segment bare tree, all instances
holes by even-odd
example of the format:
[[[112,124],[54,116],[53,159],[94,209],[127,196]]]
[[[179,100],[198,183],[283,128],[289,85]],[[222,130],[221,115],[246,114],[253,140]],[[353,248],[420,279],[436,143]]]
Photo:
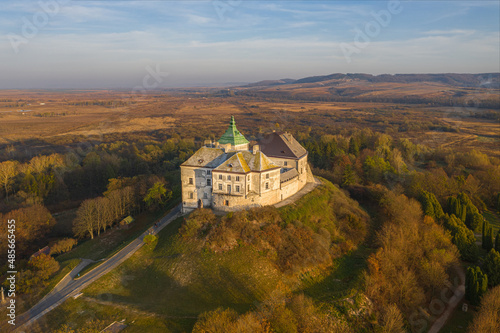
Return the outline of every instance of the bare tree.
[[[90,199],[84,201],[80,206],[77,211],[77,216],[73,224],[73,229],[75,236],[79,237],[83,237],[88,233],[93,240],[94,234],[97,228],[96,217],[96,204],[94,199]]]

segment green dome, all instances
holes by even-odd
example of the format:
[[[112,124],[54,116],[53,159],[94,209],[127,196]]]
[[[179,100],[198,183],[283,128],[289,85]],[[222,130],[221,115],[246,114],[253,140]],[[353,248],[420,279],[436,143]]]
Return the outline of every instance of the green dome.
[[[219,140],[218,139],[219,144],[228,144],[228,143],[234,146],[239,145],[246,144],[250,142],[237,130],[235,123],[234,116],[231,116],[230,126],[229,127]]]

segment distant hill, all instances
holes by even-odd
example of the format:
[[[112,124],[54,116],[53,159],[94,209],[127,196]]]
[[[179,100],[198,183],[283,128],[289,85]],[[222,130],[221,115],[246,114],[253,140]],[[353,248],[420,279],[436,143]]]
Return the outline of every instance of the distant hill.
[[[282,85],[338,81],[338,82],[354,80],[365,81],[376,83],[402,83],[431,82],[440,83],[460,87],[471,87],[500,88],[500,73],[463,74],[450,73],[436,74],[387,74],[375,75],[359,73],[354,74],[350,73],[344,74],[338,73],[328,75],[307,77],[296,80],[291,79],[269,80],[260,81],[255,83],[248,84],[241,87],[258,87]]]
[[[464,74],[447,73],[441,74],[387,74],[375,75],[358,73],[354,74],[335,73],[327,75],[306,77],[296,80],[291,79],[267,80],[231,88],[235,94],[283,100],[298,100],[344,102],[385,102],[419,104],[425,104],[439,106],[469,106],[492,109],[500,109],[500,73]]]

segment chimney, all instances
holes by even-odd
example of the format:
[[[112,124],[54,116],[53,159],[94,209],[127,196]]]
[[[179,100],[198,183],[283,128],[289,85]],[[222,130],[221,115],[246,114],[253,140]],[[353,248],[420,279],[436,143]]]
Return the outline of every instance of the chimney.
[[[260,146],[258,145],[254,145],[252,148],[252,153],[255,154],[259,151],[260,151]]]

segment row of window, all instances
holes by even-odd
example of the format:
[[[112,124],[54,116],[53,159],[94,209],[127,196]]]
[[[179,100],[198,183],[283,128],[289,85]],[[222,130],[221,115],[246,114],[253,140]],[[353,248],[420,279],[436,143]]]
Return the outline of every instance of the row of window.
[[[206,186],[210,186],[212,185],[211,180],[212,179],[206,179]],[[194,178],[189,178],[188,183],[189,185],[193,185],[194,184],[193,179]]]
[[[190,186],[194,184],[194,182],[193,178],[189,178],[188,182]],[[207,179],[207,186],[211,186],[211,179]],[[230,181],[232,180],[232,176],[231,175],[227,175],[227,180]],[[235,176],[235,181],[240,181],[240,176]],[[223,180],[223,176],[221,173],[218,178],[219,180]],[[269,174],[266,174],[266,179],[269,179]],[[249,175],[247,180],[250,181],[250,177]]]
[[[229,181],[233,180],[231,175],[227,175],[226,179]],[[219,174],[218,179],[220,180],[224,180],[224,176],[221,174]],[[240,181],[240,176],[235,176],[235,181]],[[266,179],[269,179],[269,174],[270,173],[266,174]],[[250,181],[250,175],[248,175],[247,181]]]
[[[239,185],[235,185],[235,187],[234,188],[236,193],[240,193],[241,188],[240,187]],[[227,185],[227,193],[230,194],[232,189],[232,185]],[[193,199],[194,198],[194,194],[193,192],[189,192],[189,199]],[[219,184],[218,187],[219,191],[223,191],[223,184]],[[265,185],[265,189],[268,190],[269,188],[269,182],[266,182]],[[204,199],[207,199],[208,197],[207,193],[204,193]],[[248,185],[248,191],[250,191],[250,185]]]

